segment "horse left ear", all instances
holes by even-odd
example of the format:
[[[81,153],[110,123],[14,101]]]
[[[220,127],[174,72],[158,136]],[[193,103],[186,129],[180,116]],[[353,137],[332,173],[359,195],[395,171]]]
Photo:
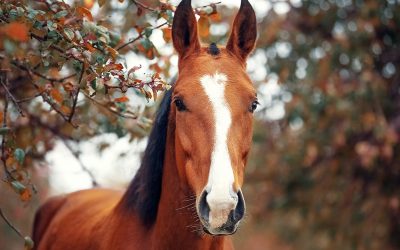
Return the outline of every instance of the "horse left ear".
[[[197,23],[194,12],[191,6],[191,0],[182,0],[176,9],[172,27],[172,38],[174,47],[178,53],[180,58],[183,58],[191,54],[200,50],[200,43],[198,37],[197,27]]]
[[[257,35],[257,31],[256,18],[255,13],[250,3],[246,0],[242,0],[240,8],[238,13],[234,20],[233,27],[231,34],[226,47],[228,51],[230,51],[240,59],[243,61],[245,61],[247,57],[252,51],[254,48]]]

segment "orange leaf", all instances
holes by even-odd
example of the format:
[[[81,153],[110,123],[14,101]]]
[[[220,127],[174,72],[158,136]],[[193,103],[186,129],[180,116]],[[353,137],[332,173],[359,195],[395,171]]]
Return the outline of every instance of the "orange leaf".
[[[86,42],[84,44],[87,49],[91,52],[95,51],[96,50],[90,43]]]
[[[72,92],[74,89],[74,85],[70,82],[65,82],[67,83],[63,83],[63,87],[66,92]]]
[[[16,22],[12,22],[2,27],[1,31],[7,35],[7,36],[16,41],[24,42],[28,41],[29,37],[28,34],[29,30],[27,26],[23,23]]]
[[[60,103],[62,103],[63,99],[63,98],[62,94],[57,90],[59,89],[52,89],[50,92],[51,97],[57,102]]]
[[[78,13],[82,16],[83,16],[87,17],[89,21],[93,21],[93,17],[89,9],[88,9],[84,7],[77,7],[76,9]]]
[[[170,42],[172,38],[172,29],[170,28],[164,28],[166,29],[162,29],[163,33],[163,37],[166,42]]]
[[[60,110],[65,114],[67,114],[71,112],[71,110],[68,106],[64,106],[64,105],[60,107]]]
[[[218,13],[214,13],[210,15],[209,14],[210,19],[214,22],[221,22],[222,19],[220,14]]]
[[[29,201],[32,195],[30,190],[26,188],[26,189],[23,190],[20,194],[20,199],[23,201]]]
[[[107,47],[106,49],[110,54],[115,61],[117,54],[118,56],[118,52],[114,49],[110,47]]]
[[[109,64],[104,67],[104,71],[117,70],[121,70],[123,69],[123,65],[120,63],[116,64]]]
[[[200,37],[203,38],[207,38],[209,35],[209,30],[210,24],[209,19],[205,16],[201,16],[198,22],[199,32]]]
[[[125,96],[124,96],[114,99],[114,102],[120,102],[121,103],[129,101],[129,98]]]

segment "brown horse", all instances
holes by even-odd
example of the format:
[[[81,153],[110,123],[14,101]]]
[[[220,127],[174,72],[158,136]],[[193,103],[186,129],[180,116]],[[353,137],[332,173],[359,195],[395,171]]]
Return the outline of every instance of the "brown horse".
[[[77,250],[102,249],[110,250],[131,249],[232,249],[233,246],[229,235],[235,232],[245,212],[245,206],[241,189],[243,182],[243,174],[251,144],[253,113],[257,106],[256,92],[245,70],[247,57],[254,47],[256,36],[256,20],[254,12],[248,0],[242,0],[239,12],[235,19],[230,37],[226,48],[218,48],[214,43],[207,47],[201,47],[198,39],[196,19],[189,0],[183,0],[177,8],[173,23],[173,44],[179,55],[179,76],[173,88],[167,92],[161,104],[149,140],[140,169],[125,193],[110,190],[96,189],[76,192],[68,195],[52,198],[41,207],[35,218],[33,237],[38,250],[55,249]]]

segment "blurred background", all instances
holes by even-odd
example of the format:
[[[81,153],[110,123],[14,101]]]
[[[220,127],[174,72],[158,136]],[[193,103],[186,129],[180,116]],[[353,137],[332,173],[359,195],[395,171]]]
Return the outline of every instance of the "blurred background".
[[[259,35],[256,49],[248,61],[248,71],[257,88],[261,105],[256,113],[252,151],[246,174],[244,189],[248,210],[246,219],[234,238],[236,249],[299,250],[335,250],[400,249],[400,0],[316,0],[312,1],[290,0],[252,0],[258,21]],[[3,88],[0,89],[1,113],[3,145],[0,191],[0,210],[23,236],[30,235],[34,212],[47,197],[95,186],[125,189],[138,168],[157,105],[163,93],[177,72],[177,59],[171,43],[170,26],[177,1],[124,0],[102,1],[10,1],[0,2],[0,59]],[[215,42],[221,46],[225,44],[240,1],[192,0],[199,22],[200,37],[204,43]],[[24,248],[24,241],[0,218],[0,249],[11,250]]]

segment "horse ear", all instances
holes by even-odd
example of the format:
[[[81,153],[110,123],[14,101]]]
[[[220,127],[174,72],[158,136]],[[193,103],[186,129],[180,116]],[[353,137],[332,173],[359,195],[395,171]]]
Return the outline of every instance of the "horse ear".
[[[247,57],[251,52],[254,48],[257,35],[256,17],[253,9],[250,3],[246,0],[242,0],[240,8],[238,13],[234,20],[233,27],[231,34],[226,47],[228,51],[230,51],[237,56],[243,61],[245,61]]]
[[[198,36],[197,28],[197,24],[194,12],[191,6],[191,0],[182,0],[178,7],[177,7],[173,21],[172,30],[172,34],[173,44],[178,53],[180,58],[182,58],[192,53],[200,50],[200,44]]]

